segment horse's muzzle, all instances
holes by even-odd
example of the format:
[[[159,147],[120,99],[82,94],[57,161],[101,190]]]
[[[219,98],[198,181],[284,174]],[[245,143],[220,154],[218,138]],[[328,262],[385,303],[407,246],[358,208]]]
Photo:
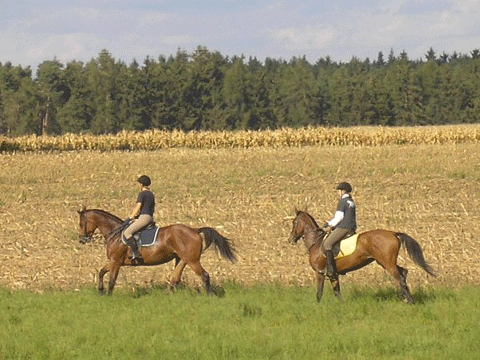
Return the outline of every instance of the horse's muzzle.
[[[299,236],[292,235],[289,239],[289,243],[293,245],[295,245],[302,236],[303,235],[297,235]]]
[[[79,242],[82,244],[90,243],[92,240],[92,236],[84,235],[82,236],[80,236]]]

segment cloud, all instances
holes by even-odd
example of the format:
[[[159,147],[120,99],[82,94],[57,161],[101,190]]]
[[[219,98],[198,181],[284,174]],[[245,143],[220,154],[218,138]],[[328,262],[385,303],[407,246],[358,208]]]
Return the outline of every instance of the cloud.
[[[387,53],[393,48],[397,54],[405,49],[411,58],[420,58],[432,46],[436,52],[469,52],[480,45],[480,28],[477,24],[480,10],[480,0],[398,0],[364,1],[340,0],[333,2],[278,0],[263,0],[255,1],[211,0],[188,2],[167,0],[134,2],[123,0],[89,0],[70,2],[51,0],[46,3],[26,0],[21,4],[7,3],[5,11],[0,15],[0,62],[10,61],[15,64],[35,65],[55,57],[64,63],[72,60],[87,61],[98,56],[101,49],[107,49],[115,58],[128,62],[133,59],[142,60],[147,56],[172,55],[180,48],[191,52],[199,45],[226,55],[250,55],[260,58],[288,58],[305,55],[309,61],[315,62],[319,58],[329,55],[336,61],[349,61],[353,55],[360,58],[375,57],[379,51]]]
[[[303,28],[292,28],[294,27],[271,30],[267,32],[270,38],[277,43],[276,46],[281,46],[290,51],[296,51],[300,50],[304,51],[309,50],[323,49],[334,41],[336,37],[333,29],[325,28],[319,28],[311,26],[307,26]]]
[[[55,56],[59,61],[64,63],[74,59],[82,59],[86,53],[91,54],[102,44],[103,40],[91,34],[85,34],[77,33],[75,34],[66,34],[54,35],[44,38],[38,39],[38,43],[25,51],[26,56],[32,59],[51,59]]]

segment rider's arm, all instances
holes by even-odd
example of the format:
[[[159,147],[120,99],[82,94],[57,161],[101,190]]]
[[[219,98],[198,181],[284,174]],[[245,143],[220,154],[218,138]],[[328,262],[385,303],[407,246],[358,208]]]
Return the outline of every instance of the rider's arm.
[[[141,202],[137,202],[134,207],[129,218],[133,219],[137,217],[139,215],[141,208],[142,204]]]
[[[328,225],[332,227],[334,227],[340,223],[340,222],[344,217],[344,212],[342,211],[336,211],[334,217],[334,218],[329,221],[328,220]]]

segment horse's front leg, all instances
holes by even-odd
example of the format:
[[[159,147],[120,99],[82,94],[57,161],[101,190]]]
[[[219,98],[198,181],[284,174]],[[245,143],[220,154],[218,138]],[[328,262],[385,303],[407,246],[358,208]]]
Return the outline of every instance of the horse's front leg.
[[[116,283],[116,282],[119,272],[121,265],[120,265],[113,263],[112,263],[110,267],[110,273],[109,282],[108,295],[112,295],[113,289]]]
[[[334,276],[336,277],[330,278],[330,281],[336,297],[340,300],[344,300],[343,299],[340,288],[340,284],[338,275]]]
[[[317,295],[316,293],[317,301],[319,302],[321,301],[323,294],[324,287],[325,275],[323,272],[317,271]]]
[[[104,283],[104,275],[110,271],[110,264],[108,264],[102,268],[99,272],[98,285],[98,290],[101,295],[103,295],[105,294]]]

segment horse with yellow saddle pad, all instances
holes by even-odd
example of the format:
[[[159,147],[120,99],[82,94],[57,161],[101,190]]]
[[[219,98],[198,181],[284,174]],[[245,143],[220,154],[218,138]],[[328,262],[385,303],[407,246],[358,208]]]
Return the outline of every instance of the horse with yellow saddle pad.
[[[420,267],[432,276],[436,276],[434,271],[426,261],[420,244],[407,234],[386,230],[377,229],[364,232],[341,241],[339,246],[336,250],[336,265],[338,274],[342,275],[361,268],[375,261],[388,271],[398,282],[400,286],[400,296],[409,303],[413,303],[414,301],[406,281],[408,270],[396,264],[401,245],[405,247],[410,258]],[[326,276],[325,272],[327,261],[323,247],[323,242],[327,233],[320,227],[312,216],[306,212],[297,210],[289,240],[293,245],[302,237],[309,254],[309,260],[310,264],[317,274],[317,300],[320,301],[323,294],[324,281]],[[340,284],[338,276],[330,278],[336,297],[341,298]]]

